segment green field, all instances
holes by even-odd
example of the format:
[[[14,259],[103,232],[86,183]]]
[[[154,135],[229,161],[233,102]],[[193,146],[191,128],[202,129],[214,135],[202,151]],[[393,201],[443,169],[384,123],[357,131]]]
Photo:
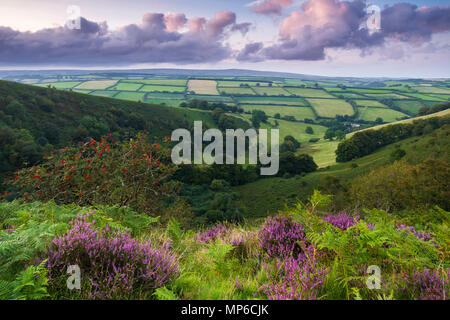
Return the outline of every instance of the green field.
[[[441,101],[446,101],[445,99],[441,98],[437,98],[433,96],[428,95],[419,93],[407,93],[406,95],[410,97],[417,98],[426,101],[436,101],[436,103],[439,103]]]
[[[138,101],[143,101],[145,96],[145,93],[133,92],[120,92],[114,97],[116,98],[125,100]]]
[[[217,102],[232,103],[233,101],[233,99],[232,98],[227,96],[209,95],[190,95],[188,96],[189,100],[194,99],[200,100],[204,100],[210,102]]]
[[[252,87],[261,86],[269,86],[269,82],[265,82],[249,81],[217,81],[218,85],[218,87],[240,87],[240,85],[248,85]]]
[[[186,88],[187,87],[175,86],[155,85],[144,85],[143,87],[139,89],[139,91],[150,92],[185,92]]]
[[[433,86],[418,86],[414,87],[411,87],[416,90],[420,93],[437,93],[446,94],[450,94],[450,88],[441,87]]]
[[[49,85],[58,89],[69,89],[73,88],[81,83],[80,81],[69,81],[65,82],[51,82],[43,84],[38,84],[38,86],[42,86],[45,87],[49,86]]]
[[[170,99],[166,99],[148,98],[148,97],[144,99],[144,102],[155,104],[162,104],[173,107],[178,107],[183,100]]]
[[[372,98],[379,99],[410,99],[410,97],[408,96],[402,95],[395,93],[379,93],[381,94],[366,93],[365,95]]]
[[[298,88],[288,87],[284,88],[292,94],[303,97],[322,98],[335,98],[334,96],[330,94],[323,90],[318,89]]]
[[[299,105],[306,106],[306,104],[304,100],[299,98],[293,97],[262,97],[256,96],[254,97],[238,97],[235,99],[239,102],[237,103],[246,104],[270,104],[291,105]]]
[[[141,80],[137,80],[139,81],[133,80],[122,80],[122,82],[126,82],[137,83],[152,85],[158,85],[177,86],[181,86],[185,87],[187,83],[187,80],[183,79],[145,79]]]
[[[417,114],[419,110],[419,109],[423,107],[423,104],[419,101],[407,100],[403,100],[399,101],[399,100],[394,103],[400,108],[405,111],[408,111]]]
[[[337,115],[353,115],[354,111],[351,105],[343,100],[333,99],[314,99],[308,98],[307,100],[315,110],[318,116],[328,118],[333,118]]]
[[[290,116],[294,116],[296,120],[302,120],[305,118],[313,119],[316,117],[310,107],[294,107],[274,105],[240,105],[245,111],[260,110],[264,111],[267,115],[273,117],[278,112],[282,117],[286,115]]]
[[[102,96],[108,97],[112,97],[116,95],[119,91],[105,90],[96,90],[91,92],[90,93],[90,94]]]
[[[384,122],[394,122],[404,117],[408,117],[409,116],[405,114],[391,109],[383,108],[368,107],[366,108],[358,107],[358,111],[360,114],[360,119],[367,121],[374,121],[378,118],[382,118]]]
[[[109,88],[109,90],[126,91],[136,91],[144,85],[141,84],[120,82],[113,86],[114,87]]]
[[[356,106],[367,107],[372,107],[387,108],[387,106],[383,105],[383,104],[376,100],[354,100],[354,102],[358,105]]]
[[[146,97],[152,99],[166,99],[168,100],[173,99],[180,100],[184,100],[185,95],[181,93],[167,93],[153,92],[149,92],[151,93],[147,93]]]
[[[232,87],[223,87],[219,88],[219,90],[220,93],[224,93],[230,95],[235,95],[233,94],[242,95],[256,95],[256,94],[251,88],[247,88],[243,87],[242,88]]]
[[[265,96],[263,95],[272,96],[276,96],[283,95],[287,96],[292,95],[281,87],[253,87],[253,90],[258,94],[256,95]]]

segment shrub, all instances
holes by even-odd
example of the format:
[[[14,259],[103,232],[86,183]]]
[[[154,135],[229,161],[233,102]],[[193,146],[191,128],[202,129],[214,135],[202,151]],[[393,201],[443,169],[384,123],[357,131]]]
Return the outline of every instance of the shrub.
[[[446,272],[440,273],[435,270],[430,270],[425,267],[423,271],[415,271],[412,275],[404,277],[403,279],[407,284],[407,288],[401,288],[400,290],[409,295],[409,299],[432,300],[444,300],[448,299],[449,289],[449,284],[450,268]]]
[[[306,240],[302,225],[295,223],[291,217],[276,216],[267,219],[265,224],[260,228],[259,233],[260,248],[264,254],[270,257],[280,257],[297,256],[302,250],[298,242]]]
[[[230,232],[230,229],[222,224],[216,224],[218,225],[208,228],[205,232],[197,234],[195,238],[197,242],[207,243],[211,243],[216,241],[219,238],[223,236],[227,233]]]
[[[261,292],[272,300],[314,300],[318,298],[320,293],[322,293],[326,278],[329,270],[324,266],[317,263],[317,258],[310,252],[309,256],[301,255],[297,258],[289,257],[282,261],[277,260],[271,270],[268,267],[270,275],[268,283],[261,286]],[[311,245],[311,252],[313,250]]]
[[[139,242],[136,238],[132,238],[130,234],[110,227],[106,225],[102,230],[98,230],[93,227],[94,221],[89,222],[92,213],[87,214],[71,221],[71,229],[53,240],[48,246],[48,251],[44,257],[47,261],[50,288],[55,291],[63,289],[67,278],[66,271],[69,265],[78,265],[81,271],[82,281],[81,289],[79,293],[72,292],[68,295],[78,295],[82,298],[93,299],[128,299],[134,297],[138,297],[141,290],[151,293],[157,288],[161,287],[174,279],[178,272],[175,257],[171,254],[167,244],[158,249],[153,248],[151,241]]]
[[[23,195],[26,200],[38,200],[43,201],[54,200],[60,204],[74,203],[81,206],[87,206],[98,204],[125,206],[151,214],[159,214],[163,198],[174,194],[174,184],[167,181],[175,170],[175,166],[168,160],[168,151],[163,149],[159,144],[150,144],[144,135],[139,135],[136,140],[131,139],[126,143],[119,144],[110,136],[103,136],[102,140],[98,142],[94,140],[85,144],[62,149],[57,152],[46,157],[43,164],[19,171],[14,179],[13,184]]]
[[[359,220],[359,216],[355,216],[355,217],[350,216],[345,213],[340,213],[336,214],[331,214],[321,218],[325,221],[342,230],[345,230],[357,223]]]

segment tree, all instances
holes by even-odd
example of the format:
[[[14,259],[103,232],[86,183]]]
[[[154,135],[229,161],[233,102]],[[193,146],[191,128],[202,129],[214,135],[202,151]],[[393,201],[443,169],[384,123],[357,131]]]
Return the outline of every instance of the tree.
[[[306,127],[305,132],[308,134],[313,134],[314,132],[312,127],[311,126],[307,126],[309,127]]]
[[[276,113],[274,116],[275,119],[280,119],[281,117],[280,113]]]
[[[284,152],[280,154],[280,168],[278,173],[279,177],[285,175],[286,173],[291,174],[299,174],[311,172],[315,171],[318,168],[312,157],[306,154],[297,155],[292,152],[288,151],[289,152]]]
[[[324,139],[329,139],[331,142],[333,139],[336,135],[334,130],[330,128],[325,132]]]
[[[340,130],[336,130],[335,133],[336,136],[338,140],[344,140],[346,135],[344,131]]]
[[[252,124],[255,128],[259,128],[261,122],[266,123],[268,118],[264,111],[258,110],[253,110],[251,120]]]

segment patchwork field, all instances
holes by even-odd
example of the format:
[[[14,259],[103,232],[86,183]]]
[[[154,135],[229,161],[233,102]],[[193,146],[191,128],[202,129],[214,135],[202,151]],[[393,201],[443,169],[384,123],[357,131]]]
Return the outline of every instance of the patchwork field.
[[[426,101],[438,101],[436,102],[442,101],[446,101],[445,99],[438,97],[428,95],[419,93],[408,93],[404,95],[406,95],[410,97],[417,98]]]
[[[248,85],[252,87],[261,86],[269,86],[270,84],[269,82],[265,82],[249,81],[217,81],[218,85],[218,87],[239,87],[242,85]],[[276,84],[271,84],[274,86],[276,86]]]
[[[420,93],[437,93],[446,94],[450,94],[450,88],[438,87],[431,87],[422,86],[412,87]]]
[[[144,101],[145,93],[133,92],[119,92],[115,97],[115,98],[127,100],[136,101]]]
[[[90,93],[90,94],[102,96],[108,97],[112,97],[116,95],[119,91],[105,90],[96,90],[91,92]]]
[[[143,85],[142,84],[132,83],[128,83],[120,82],[113,86],[114,87],[109,88],[110,90],[127,91],[136,91],[140,89]]]
[[[383,105],[383,104],[376,100],[354,100],[354,101],[358,106],[365,107],[374,107],[387,108],[387,106]]]
[[[81,83],[80,81],[75,82],[71,81],[66,81],[68,82],[51,82],[44,84],[39,84],[39,86],[47,87],[49,85],[58,89],[69,89],[73,88]]]
[[[383,118],[381,119],[385,122],[393,122],[401,119],[409,116],[405,114],[391,109],[381,108],[368,107],[366,108],[358,108],[358,112],[360,113],[360,119],[367,121],[374,121],[378,118]]]
[[[408,96],[398,94],[394,93],[382,93],[378,94],[369,93],[365,93],[365,96],[371,97],[377,99],[410,99],[410,97]]]
[[[123,80],[123,82],[127,82],[138,83],[153,85],[158,85],[177,86],[181,86],[185,87],[187,83],[187,80],[183,79],[143,79],[138,81],[134,80]]]
[[[192,91],[196,93],[196,94],[217,95],[219,94],[217,90],[217,85],[216,81],[212,80],[189,80],[188,85],[188,91]]]
[[[251,88],[239,87],[221,87],[223,88],[219,88],[220,93],[222,93],[230,95],[236,94],[237,95],[256,95],[255,90],[254,92]]]
[[[263,110],[268,116],[272,117],[276,114],[279,113],[281,117],[286,116],[294,116],[296,120],[302,120],[306,118],[313,119],[316,117],[310,107],[295,107],[275,105],[241,105],[239,106],[245,110],[243,111]]]
[[[93,80],[91,81],[86,81],[76,87],[76,89],[82,89],[97,90],[101,90],[105,89],[114,85],[119,81],[115,80]]]
[[[139,90],[139,91],[150,92],[185,92],[186,88],[186,87],[177,86],[155,85],[143,85]]]
[[[419,101],[406,100],[402,100],[400,101],[395,101],[395,104],[400,108],[405,111],[411,112],[417,114],[419,110],[419,109],[423,107],[423,104]]]
[[[265,95],[270,96],[274,96],[285,95],[287,96],[292,95],[289,92],[280,87],[254,87],[253,90],[258,94],[256,95],[260,95],[264,96]]]
[[[317,89],[300,88],[286,87],[285,89],[288,91],[292,94],[303,97],[322,98],[335,98],[334,96],[323,90]]]
[[[306,104],[304,100],[299,98],[291,97],[261,97],[257,96],[259,97],[237,97],[236,99],[239,103],[244,104],[269,104],[286,105],[295,105],[306,106]]]
[[[314,99],[308,98],[307,100],[315,110],[318,116],[328,118],[333,118],[337,115],[353,115],[354,111],[351,105],[345,101],[336,99]]]

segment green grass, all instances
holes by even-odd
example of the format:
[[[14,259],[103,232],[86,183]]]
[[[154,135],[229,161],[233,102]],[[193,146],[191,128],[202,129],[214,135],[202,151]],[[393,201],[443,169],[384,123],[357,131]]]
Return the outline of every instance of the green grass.
[[[109,88],[109,90],[124,91],[137,91],[142,85],[143,84],[130,83],[120,82],[113,86],[114,87]]]
[[[320,98],[335,98],[334,96],[323,90],[319,89],[299,88],[286,87],[285,89],[292,94],[299,96],[305,97]]]
[[[257,96],[253,97],[237,97],[236,99],[239,103],[244,104],[267,104],[271,105],[271,104],[275,105],[279,104],[284,105],[301,105],[306,106],[306,104],[304,100],[300,98],[292,97],[264,97]]]
[[[320,168],[330,166],[336,164],[336,158],[335,151],[340,141],[335,140],[331,141],[322,139],[315,143],[306,142],[302,144],[300,150],[299,148],[298,153],[306,153],[312,156],[314,160],[319,167]]]
[[[420,93],[435,93],[450,94],[450,88],[441,87],[433,86],[417,86],[415,87],[411,87],[416,90]]]
[[[90,94],[102,96],[108,97],[112,97],[118,93],[118,91],[104,90],[96,90],[91,92],[90,93]]]
[[[286,115],[294,116],[296,120],[302,120],[305,118],[313,119],[316,117],[310,107],[294,107],[274,105],[241,105],[239,106],[245,110],[243,111],[261,110],[265,112],[269,116],[273,117],[278,112],[282,117]]]
[[[217,102],[232,103],[233,101],[234,100],[230,97],[226,96],[206,95],[188,95],[189,99],[193,99],[204,100],[210,102]]]
[[[47,87],[49,85],[58,89],[69,89],[73,88],[81,83],[80,81],[69,81],[65,82],[53,82],[47,83],[44,85],[39,85]]]
[[[249,86],[256,87],[259,82],[259,86],[269,86],[269,83],[267,82],[249,81],[217,81],[218,85],[218,87],[240,87],[241,84],[248,84]]]
[[[372,98],[379,99],[410,99],[410,97],[406,95],[402,95],[395,93],[379,93],[381,94],[366,93],[365,95]]]
[[[311,124],[307,124],[300,122],[295,122],[283,120],[278,119],[279,127],[278,125],[280,140],[284,139],[284,137],[291,134],[294,138],[300,142],[306,142],[313,138],[322,138],[327,128],[323,126]],[[276,128],[274,125],[274,119],[269,119],[269,125],[265,124],[261,124],[261,128]],[[308,126],[312,127],[314,132],[313,134],[308,134],[304,132]]]
[[[388,107],[376,100],[354,100],[354,101],[358,106],[365,107],[373,107],[386,108]]]
[[[411,112],[417,114],[419,110],[419,109],[423,107],[423,104],[419,101],[407,100],[403,100],[401,101],[395,101],[395,104],[400,108],[403,110]]]
[[[154,98],[156,99],[150,98],[146,98],[145,97],[144,102],[155,104],[162,104],[173,107],[178,107],[183,101],[184,100],[168,99],[160,99]]]
[[[145,93],[135,92],[119,92],[114,98],[122,99],[124,100],[139,101],[143,101],[145,96]]]
[[[272,96],[276,96],[283,95],[287,96],[292,95],[281,87],[253,87],[253,90],[258,94],[256,95],[265,96],[263,95]]]
[[[351,105],[343,100],[333,99],[313,99],[307,98],[308,101],[312,106],[315,110],[318,116],[322,117],[333,118],[337,115],[353,115],[354,111]]]
[[[183,100],[185,96],[183,95],[185,94],[175,93],[168,93],[150,92],[152,93],[147,93],[146,97],[150,99],[165,99],[169,100],[172,99],[179,100]]]
[[[242,88],[230,87],[222,87],[218,89],[220,93],[225,93],[229,95],[237,94],[242,95],[256,95],[256,94],[251,88],[247,88],[243,87]]]
[[[379,108],[369,107],[365,108],[359,107],[358,110],[360,114],[360,119],[367,121],[375,121],[378,117],[382,118],[384,122],[394,122],[399,120],[404,117],[408,117],[409,116],[405,114],[395,110],[384,108]]]
[[[78,89],[82,89],[99,90],[103,90],[107,88],[116,84],[118,82],[115,80],[93,80],[91,81],[86,81],[76,87]]]
[[[128,82],[145,84],[152,85],[158,85],[177,86],[186,86],[187,82],[187,80],[183,79],[145,79],[141,80],[124,80],[121,82]]]
[[[288,179],[276,177],[261,179],[251,183],[233,188],[240,196],[241,202],[247,208],[249,219],[260,218],[269,215],[274,215],[279,211],[284,209],[286,205],[290,206],[296,203],[297,199],[305,201],[319,185],[321,180],[327,176],[332,176],[341,180],[341,183],[347,184],[360,175],[366,175],[372,170],[390,163],[390,154],[399,146],[407,152],[405,158],[408,162],[417,163],[430,158],[446,159],[450,158],[447,135],[449,134],[442,129],[440,129],[424,137],[415,137],[409,138],[382,148],[376,152],[364,157],[355,160],[351,162],[341,163],[333,165],[329,168],[322,168],[315,172],[310,173],[303,177],[293,177]],[[326,152],[333,150],[333,145],[324,143],[324,148],[330,148]],[[307,144],[307,148],[303,149],[307,153],[311,152],[310,148]],[[436,134],[442,135],[440,139],[436,139]],[[358,164],[356,168],[352,168],[352,163]],[[325,161],[328,156],[324,156]]]
[[[139,91],[150,92],[173,92],[178,93],[176,92],[182,93],[180,92],[185,92],[186,88],[187,87],[175,86],[155,85],[144,85],[143,87],[139,89]]]
[[[441,98],[437,98],[434,96],[430,96],[425,94],[417,93],[408,93],[404,95],[406,95],[410,97],[417,98],[426,101],[436,101],[436,103],[438,103],[442,101],[446,101],[446,99]]]

